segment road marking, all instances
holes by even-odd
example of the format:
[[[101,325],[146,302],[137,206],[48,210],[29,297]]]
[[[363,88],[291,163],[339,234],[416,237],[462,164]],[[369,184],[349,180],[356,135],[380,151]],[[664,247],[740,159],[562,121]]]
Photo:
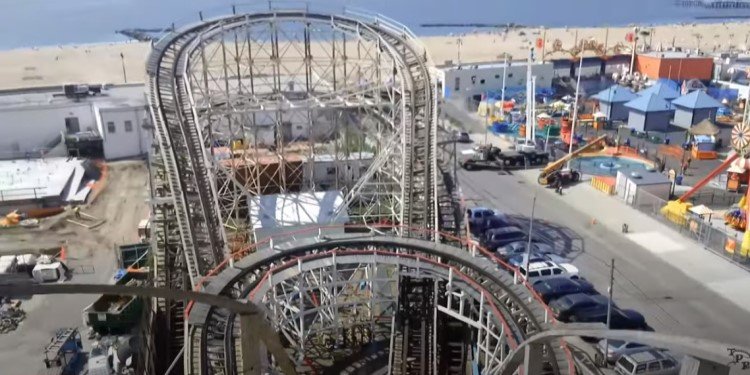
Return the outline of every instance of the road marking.
[[[627,237],[644,248],[656,254],[668,253],[685,250],[684,246],[661,233],[656,231],[652,231],[648,232],[627,234]]]

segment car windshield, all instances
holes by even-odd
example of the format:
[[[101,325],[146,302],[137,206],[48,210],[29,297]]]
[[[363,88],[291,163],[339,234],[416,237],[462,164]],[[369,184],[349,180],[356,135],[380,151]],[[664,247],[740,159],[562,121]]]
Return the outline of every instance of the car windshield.
[[[626,357],[622,357],[618,360],[617,365],[619,366],[625,370],[626,370],[626,373],[631,374],[635,366]]]

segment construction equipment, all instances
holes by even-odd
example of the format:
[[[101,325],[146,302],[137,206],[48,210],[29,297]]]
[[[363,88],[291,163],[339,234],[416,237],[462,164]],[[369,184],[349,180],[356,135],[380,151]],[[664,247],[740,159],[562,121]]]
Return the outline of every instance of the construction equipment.
[[[585,152],[593,150],[604,142],[608,136],[603,134],[587,144],[546,166],[540,173],[538,180],[539,184],[545,186],[556,183],[558,179],[562,178],[564,183],[578,181],[580,178],[580,172],[570,169],[563,169],[564,164]]]
[[[542,165],[549,162],[549,154],[545,152],[539,152],[535,150],[526,152],[503,152],[500,148],[490,145],[481,145],[472,150],[467,151],[469,156],[462,161],[461,166],[467,170],[491,168],[496,168],[503,169],[517,167]]]

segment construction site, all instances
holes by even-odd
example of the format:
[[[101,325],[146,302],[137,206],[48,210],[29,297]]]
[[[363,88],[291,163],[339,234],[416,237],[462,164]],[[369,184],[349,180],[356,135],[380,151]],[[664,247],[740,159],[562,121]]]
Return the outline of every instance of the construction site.
[[[744,364],[743,347],[659,328],[659,333],[645,322],[610,330],[613,305],[611,284],[605,320],[563,320],[535,282],[557,276],[585,283],[568,261],[539,260],[531,245],[542,247],[533,233],[567,235],[547,242],[549,247],[564,246],[563,256],[583,248],[570,232],[534,218],[538,192],[550,185],[562,196],[562,186],[581,182],[584,171],[569,168],[572,158],[620,156],[620,143],[607,134],[593,136],[573,150],[575,129],[563,128],[571,152],[559,159],[536,146],[530,135],[512,151],[492,145],[495,135],[485,135],[485,145],[466,151],[459,175],[459,128],[446,119],[443,76],[420,39],[404,25],[388,17],[368,12],[270,4],[238,9],[185,26],[177,25],[151,47],[146,63],[147,123],[133,140],[133,156],[146,144],[151,148],[143,160],[97,162],[72,156],[0,162],[0,207],[4,215],[0,245],[0,294],[3,298],[0,350],[3,373],[21,374],[52,369],[69,374],[203,374],[608,374],[609,342],[629,342],[678,351],[685,374],[738,374],[730,359]],[[473,232],[486,211],[504,221],[503,215],[467,202],[467,193],[492,201],[491,190],[524,192],[504,199],[525,209],[515,220],[526,224],[516,244],[525,249],[520,263],[500,255],[508,242],[490,246],[502,233],[481,238]],[[612,233],[599,231],[593,218],[587,225],[600,241]],[[510,187],[490,179],[517,174]],[[653,163],[632,157],[640,169],[653,171]],[[546,274],[529,266],[532,261],[551,265]],[[604,340],[603,359],[593,354],[599,339]],[[562,207],[557,214],[583,221]],[[542,211],[560,207],[556,198]]]

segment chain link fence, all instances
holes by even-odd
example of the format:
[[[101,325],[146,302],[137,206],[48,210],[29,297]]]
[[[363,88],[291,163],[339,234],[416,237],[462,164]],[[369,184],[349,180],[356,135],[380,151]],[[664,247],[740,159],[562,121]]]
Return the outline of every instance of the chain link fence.
[[[695,214],[689,213],[682,215],[669,212],[662,214],[661,209],[667,205],[666,201],[646,191],[639,191],[633,201],[632,206],[638,210],[647,214],[678,231],[682,235],[702,244],[705,248],[730,260],[750,271],[750,257],[746,254],[741,254],[742,233],[729,230]],[[728,193],[726,196],[717,193],[713,196],[694,197],[696,203],[708,199],[719,204],[719,200],[724,199],[730,202],[734,202],[738,200],[736,193],[731,201]]]

